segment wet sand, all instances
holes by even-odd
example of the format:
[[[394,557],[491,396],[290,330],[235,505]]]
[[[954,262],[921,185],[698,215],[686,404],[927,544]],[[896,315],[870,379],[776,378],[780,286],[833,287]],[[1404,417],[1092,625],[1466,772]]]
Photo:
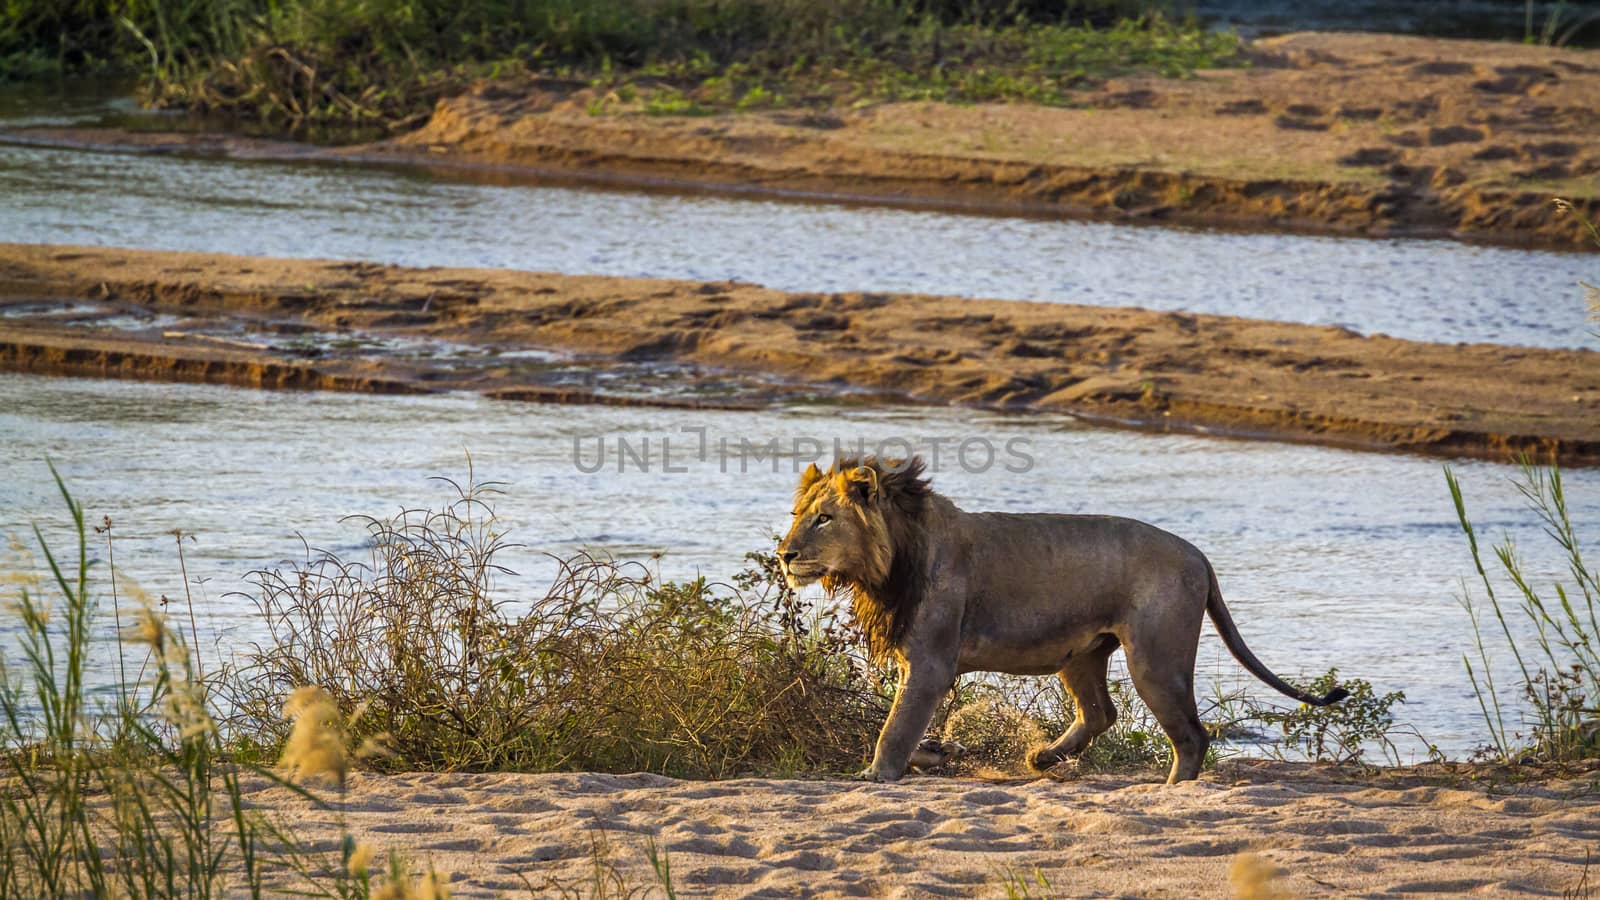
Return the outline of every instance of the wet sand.
[[[357,774],[342,809],[321,810],[260,778],[249,781],[249,799],[314,847],[337,848],[341,816],[354,836],[377,850],[402,849],[414,865],[451,873],[451,889],[461,897],[591,886],[597,842],[631,888],[657,884],[644,852],[649,839],[666,852],[678,896],[1004,897],[1008,874],[1026,880],[1034,896],[1236,897],[1426,895],[1560,896],[1581,886],[1600,834],[1600,799],[1587,778],[1486,786],[1446,775],[1420,778],[1397,772],[1373,776],[1302,764],[1246,761],[1227,763],[1198,781],[1167,788],[1150,778],[1101,776],[1068,783],[911,777],[893,786],[834,780],[741,779],[721,782],[686,782],[649,774]],[[1241,854],[1253,854],[1278,875],[1267,883],[1229,874]]]
[[[261,387],[400,392],[468,389],[510,399],[757,406],[814,398],[952,404],[987,409],[1065,413],[1112,425],[1503,459],[1518,451],[1575,465],[1600,463],[1600,352],[1487,345],[1443,345],[1361,336],[1345,329],[1205,315],[916,295],[787,293],[749,285],[333,262],[43,245],[0,245],[0,368],[43,374],[198,381]],[[573,366],[631,370],[654,379],[652,390],[592,391],[566,377]]]

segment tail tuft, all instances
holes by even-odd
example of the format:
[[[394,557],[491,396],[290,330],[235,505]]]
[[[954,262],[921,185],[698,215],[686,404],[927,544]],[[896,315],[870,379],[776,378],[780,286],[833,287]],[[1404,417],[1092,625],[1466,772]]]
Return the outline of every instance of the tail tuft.
[[[1349,691],[1341,687],[1336,687],[1319,699],[1314,702],[1316,706],[1327,706],[1338,702],[1349,697]]]

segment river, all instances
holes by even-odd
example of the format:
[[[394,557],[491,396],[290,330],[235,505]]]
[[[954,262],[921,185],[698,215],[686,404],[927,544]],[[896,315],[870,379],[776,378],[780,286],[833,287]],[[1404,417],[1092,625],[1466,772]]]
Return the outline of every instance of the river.
[[[476,477],[506,484],[499,508],[516,550],[503,588],[510,603],[541,589],[553,554],[585,548],[652,562],[666,577],[729,577],[786,522],[794,460],[753,459],[749,448],[878,444],[944,453],[934,484],[965,508],[1108,513],[1141,518],[1183,535],[1210,554],[1246,639],[1268,664],[1289,675],[1316,675],[1331,667],[1409,696],[1399,716],[1452,756],[1466,755],[1486,737],[1461,659],[1473,636],[1457,598],[1470,567],[1437,460],[1283,444],[1100,430],[1063,418],[920,408],[853,409],[808,405],[751,413],[536,406],[463,396],[403,398],[2,376],[0,387],[0,530],[23,536],[37,522],[59,551],[67,535],[44,460],[53,460],[94,521],[112,517],[119,568],[157,595],[182,596],[173,531],[181,530],[208,654],[233,654],[261,635],[245,575],[303,555],[303,544],[359,556],[364,534],[344,515],[384,515],[449,499],[433,476],[466,478],[469,452]],[[1592,256],[1519,251],[1432,241],[1375,241],[1152,228],[650,193],[640,194],[464,180],[410,170],[0,146],[0,239],[613,274],[749,280],[791,290],[892,290],[1187,310],[1319,322],[1422,339],[1576,346],[1586,342],[1577,279],[1593,277]],[[1515,536],[1540,584],[1560,577],[1561,564],[1512,485],[1513,467],[1468,461],[1456,465],[1483,533]],[[1565,480],[1579,533],[1600,534],[1600,471],[1572,471]],[[1249,682],[1207,628],[1198,675],[1202,691]],[[617,453],[620,442],[653,447],[648,471]],[[995,465],[981,466],[984,443],[999,450]]]

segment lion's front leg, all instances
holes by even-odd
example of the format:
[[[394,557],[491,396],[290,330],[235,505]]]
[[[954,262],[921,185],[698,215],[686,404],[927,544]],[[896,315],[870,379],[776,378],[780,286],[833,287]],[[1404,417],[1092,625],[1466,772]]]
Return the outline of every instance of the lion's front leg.
[[[954,666],[925,662],[915,667],[902,662],[900,682],[893,705],[877,742],[872,765],[861,775],[875,781],[897,781],[905,774],[913,752],[921,741],[940,701],[951,688],[955,679]]]

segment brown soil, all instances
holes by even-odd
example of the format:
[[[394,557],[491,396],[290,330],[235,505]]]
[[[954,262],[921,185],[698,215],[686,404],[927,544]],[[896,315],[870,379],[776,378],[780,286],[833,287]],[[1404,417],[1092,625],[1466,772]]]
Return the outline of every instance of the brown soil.
[[[1440,345],[1358,335],[1345,329],[1203,315],[929,296],[873,294],[790,294],[749,285],[293,260],[0,243],[0,367],[37,373],[168,378],[260,386],[384,391],[470,389],[508,398],[591,400],[564,375],[575,364],[628,368],[666,388],[616,402],[766,403],[822,391],[864,391],[871,398],[1068,413],[1109,424],[1495,458],[1522,451],[1572,464],[1600,464],[1600,352],[1478,345]],[[380,344],[355,355],[328,349],[310,356],[263,339],[287,333],[309,338],[368,337]],[[465,363],[385,348],[381,342],[424,339],[500,353]],[[506,352],[550,348],[569,355],[563,363],[515,364]],[[168,324],[111,327],[99,317],[167,315]],[[76,324],[62,325],[61,299],[90,302]]]
[[[318,807],[261,777],[246,778],[247,798],[308,845],[337,853],[346,830],[381,862],[389,849],[401,850],[415,867],[446,873],[457,896],[584,894],[593,883],[597,856],[642,896],[662,896],[645,854],[650,843],[665,852],[678,897],[1007,897],[1007,878],[1029,890],[1012,896],[1161,897],[1586,896],[1595,881],[1588,862],[1600,833],[1600,802],[1587,778],[1491,786],[1451,778],[1357,777],[1325,766],[1245,762],[1225,764],[1199,781],[1167,788],[1140,778],[1101,777],[1070,783],[913,777],[893,786],[830,780],[770,779],[688,782],[653,775],[460,773],[358,774],[332,807]]]
[[[400,162],[506,171],[596,183],[674,187],[1041,215],[1373,235],[1445,236],[1528,245],[1589,247],[1581,222],[1553,208],[1552,197],[1572,199],[1590,219],[1600,219],[1600,103],[1600,51],[1370,34],[1305,33],[1256,41],[1249,49],[1251,67],[1200,72],[1190,79],[1125,78],[1078,91],[1072,108],[1006,104],[891,103],[858,109],[786,110],[689,117],[656,117],[566,81],[485,82],[466,95],[441,102],[424,128],[391,141],[334,149],[219,135],[165,135],[89,129],[41,129],[0,133],[5,140],[230,153],[238,156]]]

